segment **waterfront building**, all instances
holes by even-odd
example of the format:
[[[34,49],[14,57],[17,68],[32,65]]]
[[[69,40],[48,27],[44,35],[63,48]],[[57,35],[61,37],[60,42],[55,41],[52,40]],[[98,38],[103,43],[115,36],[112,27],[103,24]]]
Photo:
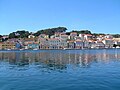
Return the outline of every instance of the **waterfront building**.
[[[75,47],[75,45],[74,40],[68,40],[67,43],[69,49],[74,49]]]
[[[22,47],[22,45],[18,42],[17,41],[15,45],[16,49],[21,49]]]
[[[24,48],[26,49],[30,48],[28,46],[29,43],[33,43],[37,42],[38,44],[38,38],[24,38],[23,43]]]
[[[28,43],[27,48],[30,49],[39,49],[39,43],[38,42],[34,42],[32,43]]]
[[[95,48],[105,48],[105,44],[101,41],[96,41]]]
[[[105,39],[102,41],[105,45],[105,48],[112,48],[113,46],[113,39]]]
[[[114,41],[120,41],[120,38],[113,38]]]
[[[83,40],[83,48],[88,48],[89,46],[89,41],[87,40]]]
[[[82,49],[83,47],[83,41],[79,39],[75,40],[75,48],[78,49]]]
[[[89,48],[96,48],[96,42],[93,40],[88,40],[88,44],[89,42],[88,47]]]
[[[64,49],[67,48],[67,41],[63,39],[64,40],[60,40],[60,49]]]
[[[0,51],[2,48],[2,42],[0,42]]]
[[[0,45],[0,49],[5,50],[11,49],[15,49],[15,43],[13,42],[1,42]]]
[[[76,39],[74,38],[77,37],[77,33],[75,32],[71,32],[68,38],[72,40]]]
[[[43,34],[41,34],[37,37],[36,37],[32,34],[30,35],[26,38],[19,38],[15,39],[17,38],[8,39],[1,41],[2,42],[4,41],[5,44],[5,41],[12,43],[16,44],[15,45],[15,49],[36,49],[34,48],[41,49],[62,49],[67,48],[72,49],[89,48],[113,48],[113,43],[115,47],[116,46],[120,46],[120,38],[113,38],[113,36],[111,35],[104,35],[106,34],[100,35],[85,34],[81,34],[77,35],[77,32],[71,32],[70,35],[66,35],[66,33],[64,32],[56,32],[54,35],[50,36],[50,37],[49,39],[49,35]],[[0,49],[5,49],[10,48],[9,45],[5,47],[4,45],[0,44]],[[7,36],[3,36],[2,39],[5,38],[7,38]]]
[[[40,48],[41,49],[49,49],[49,46],[48,39],[44,38],[40,38],[39,36],[38,40]]]
[[[56,38],[50,38],[49,40],[48,38],[49,49],[60,49],[60,40]]]

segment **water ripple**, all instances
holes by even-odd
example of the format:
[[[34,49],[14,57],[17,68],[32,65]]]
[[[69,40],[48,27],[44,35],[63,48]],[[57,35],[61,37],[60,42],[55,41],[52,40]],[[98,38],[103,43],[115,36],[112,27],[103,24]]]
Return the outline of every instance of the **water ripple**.
[[[45,51],[47,50],[39,51],[16,51],[12,52],[8,51],[0,51],[0,90],[59,90],[63,89],[70,90],[91,90],[95,89],[100,90],[106,89],[104,90],[119,90],[120,86],[120,58],[120,49],[109,49],[107,50],[61,50],[56,51],[58,50],[53,50]]]

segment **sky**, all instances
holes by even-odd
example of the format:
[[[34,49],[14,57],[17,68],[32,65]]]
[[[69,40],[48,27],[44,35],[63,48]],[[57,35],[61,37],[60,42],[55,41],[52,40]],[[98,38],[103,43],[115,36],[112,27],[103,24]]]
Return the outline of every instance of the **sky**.
[[[14,32],[18,30],[26,30],[31,32],[35,32],[39,30],[44,29],[58,27],[60,26],[65,27],[69,30],[66,31],[79,30],[89,30],[93,33],[97,33],[116,34],[116,33],[120,34],[120,0],[0,0],[0,35],[6,35],[12,32]]]

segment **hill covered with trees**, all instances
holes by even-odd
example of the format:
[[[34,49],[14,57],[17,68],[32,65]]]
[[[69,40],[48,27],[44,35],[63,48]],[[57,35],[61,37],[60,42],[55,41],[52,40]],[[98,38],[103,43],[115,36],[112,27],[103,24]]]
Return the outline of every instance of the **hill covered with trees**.
[[[9,34],[9,38],[24,38],[29,36],[30,35],[29,31],[21,30],[23,31],[19,31],[13,32]]]
[[[41,34],[45,34],[50,35],[48,36],[54,35],[55,32],[66,32],[67,28],[65,27],[59,27],[55,28],[51,28],[47,29],[39,30],[33,34],[36,36],[39,36]],[[23,30],[19,31],[13,32],[9,34],[9,38],[24,38],[28,37],[31,33],[28,31]]]
[[[65,32],[67,33],[65,34],[70,35],[71,32],[75,32],[79,35],[80,34],[91,34],[95,36],[104,35],[106,34],[102,33],[93,33],[89,30],[74,30],[67,32],[66,32],[67,30],[67,28],[65,27],[57,27],[55,28],[51,28],[39,30],[36,32],[32,33],[28,31],[24,30],[22,30],[10,33],[9,36],[9,38],[25,38],[29,36],[31,34],[36,35],[34,36],[39,36],[41,34],[46,34],[50,36],[55,34],[55,32]],[[120,38],[120,34],[110,34],[115,38]],[[2,36],[3,35],[0,35],[0,39]]]
[[[41,34],[46,34],[50,36],[55,34],[55,32],[66,32],[67,28],[65,27],[59,27],[55,28],[52,28],[41,30],[38,31],[33,35],[38,36]]]

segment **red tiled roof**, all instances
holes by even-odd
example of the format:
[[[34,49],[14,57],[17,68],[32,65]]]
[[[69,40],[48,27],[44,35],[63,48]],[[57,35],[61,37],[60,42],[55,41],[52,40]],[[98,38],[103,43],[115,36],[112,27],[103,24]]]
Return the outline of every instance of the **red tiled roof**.
[[[90,34],[84,34],[87,36],[93,36]]]
[[[75,41],[83,41],[79,39],[78,39]]]

